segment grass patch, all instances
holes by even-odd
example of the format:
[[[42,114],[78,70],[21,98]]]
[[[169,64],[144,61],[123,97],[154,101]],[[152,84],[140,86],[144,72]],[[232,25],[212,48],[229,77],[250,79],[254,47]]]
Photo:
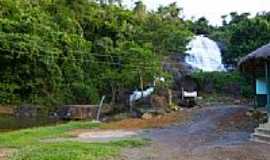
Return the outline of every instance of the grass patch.
[[[42,139],[67,136],[67,133],[75,129],[88,129],[97,128],[101,125],[97,123],[85,122],[70,122],[70,123],[47,127],[42,127],[27,129],[6,133],[0,134],[0,148],[15,148],[16,152],[11,155],[9,159],[12,160],[93,160],[115,156],[120,152],[121,148],[132,147],[138,147],[144,145],[146,141],[142,140],[124,140],[116,142],[102,143],[87,143],[70,141],[58,142],[44,143],[41,141]]]
[[[70,123],[58,125],[57,126],[41,127],[34,128],[30,129],[25,129],[17,131],[12,132],[4,133],[0,135],[0,147],[16,147],[34,144],[38,143],[40,139],[56,137],[64,136],[67,132],[72,130],[75,129],[90,129],[99,127],[99,123],[83,122],[70,122]]]
[[[71,142],[51,143],[47,144],[31,145],[17,151],[13,157],[12,156],[11,160],[94,160],[102,158],[107,158],[117,156],[121,149],[127,147],[137,147],[142,145],[145,143],[135,140],[127,140],[123,141],[106,143],[89,143]]]

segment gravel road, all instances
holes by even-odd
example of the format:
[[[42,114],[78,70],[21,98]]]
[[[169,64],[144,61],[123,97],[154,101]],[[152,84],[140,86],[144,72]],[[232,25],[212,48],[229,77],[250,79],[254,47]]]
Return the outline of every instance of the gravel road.
[[[192,120],[184,124],[174,125],[165,128],[157,129],[151,129],[144,133],[142,136],[146,137],[152,140],[148,146],[136,149],[128,149],[124,150],[121,156],[121,160],[270,160],[270,145],[255,143],[249,141],[250,135],[255,127],[252,121],[246,116],[247,108],[242,106],[216,106],[212,107],[194,110],[192,116]]]

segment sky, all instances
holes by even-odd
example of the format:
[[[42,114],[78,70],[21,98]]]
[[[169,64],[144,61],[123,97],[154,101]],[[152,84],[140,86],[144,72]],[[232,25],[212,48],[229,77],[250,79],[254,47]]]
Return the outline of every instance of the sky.
[[[270,11],[270,0],[141,0],[148,6],[146,7],[150,10],[155,10],[161,5],[167,5],[173,2],[177,2],[178,6],[184,9],[183,10],[184,17],[189,19],[193,17],[198,18],[203,16],[207,18],[210,22],[211,24],[216,25],[221,25],[222,21],[220,17],[231,12],[237,11],[239,13],[249,12],[253,15],[254,15],[258,12],[266,11]],[[126,5],[129,9],[133,7],[134,2],[138,1],[136,0],[123,0],[125,7]]]

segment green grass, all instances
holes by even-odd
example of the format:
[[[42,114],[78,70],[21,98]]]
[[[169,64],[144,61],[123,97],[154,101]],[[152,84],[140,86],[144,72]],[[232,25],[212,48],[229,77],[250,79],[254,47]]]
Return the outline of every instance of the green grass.
[[[10,160],[93,160],[115,156],[119,153],[122,148],[131,147],[137,147],[141,146],[145,144],[145,140],[124,140],[115,142],[101,143],[88,143],[69,141],[44,143],[43,139],[58,137],[62,137],[67,135],[66,133],[74,129],[87,129],[96,128],[100,126],[100,125],[96,123],[86,122],[69,122],[71,123],[48,127],[42,127],[30,129],[26,129],[7,133],[0,134],[0,148],[15,148],[16,152],[12,155],[11,154]]]
[[[70,122],[70,123],[58,125],[57,126],[41,127],[34,128],[21,130],[7,133],[0,134],[0,147],[15,147],[27,145],[34,144],[38,143],[41,139],[63,136],[69,131],[75,129],[87,129],[96,128],[100,125],[98,123],[84,122]]]
[[[144,142],[139,140],[126,140],[124,141],[104,143],[84,143],[67,141],[67,142],[43,144],[34,145],[30,145],[19,150],[15,153],[13,157],[11,157],[11,160],[94,160],[102,158],[107,158],[117,156],[121,149],[127,147],[138,147],[144,144]]]

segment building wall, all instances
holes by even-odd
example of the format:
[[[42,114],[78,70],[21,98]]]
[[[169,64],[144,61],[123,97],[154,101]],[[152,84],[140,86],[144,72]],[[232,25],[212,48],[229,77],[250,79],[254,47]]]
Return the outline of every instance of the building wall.
[[[256,80],[256,105],[259,107],[265,107],[265,106],[267,102],[267,87],[266,83],[267,85],[265,78],[259,78],[257,79]]]
[[[256,94],[259,95],[266,95],[267,93],[267,85],[265,84],[267,84],[265,79],[261,78],[257,78],[259,79],[256,79]]]

